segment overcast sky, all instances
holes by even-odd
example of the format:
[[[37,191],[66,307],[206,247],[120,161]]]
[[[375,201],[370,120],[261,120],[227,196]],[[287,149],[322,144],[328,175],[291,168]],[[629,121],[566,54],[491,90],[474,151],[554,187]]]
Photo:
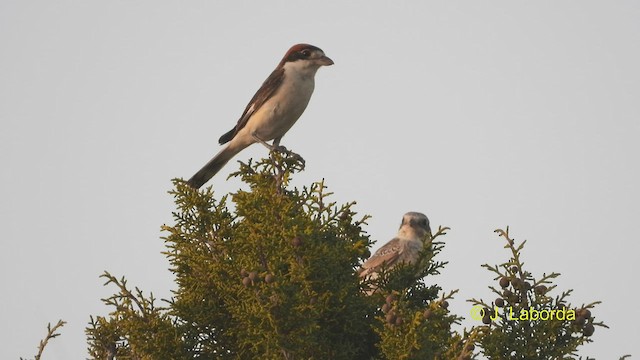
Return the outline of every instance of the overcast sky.
[[[357,201],[356,211],[373,216],[366,230],[380,245],[394,236],[405,211],[426,212],[433,226],[451,226],[441,259],[451,262],[437,281],[445,290],[462,289],[450,308],[459,315],[469,315],[468,297],[491,299],[492,274],[480,268],[481,263],[496,264],[509,259],[503,243],[492,231],[509,225],[516,240],[529,240],[522,256],[535,275],[560,271],[559,289],[574,288],[573,305],[603,300],[592,313],[612,329],[597,328],[592,343],[579,354],[608,360],[637,350],[638,231],[640,195],[640,3],[633,1],[532,1],[392,2],[352,1],[292,2],[138,1],[0,1],[0,225],[2,229],[0,324],[0,359],[32,358],[48,322],[69,321],[47,348],[44,359],[79,359],[87,357],[84,330],[91,315],[106,315],[110,309],[99,301],[116,291],[97,277],[106,270],[163,299],[175,288],[163,251],[161,224],[172,223],[171,177],[189,177],[218,151],[217,139],[234,125],[248,101],[291,45],[304,41],[322,48],[336,65],[318,70],[316,91],[304,115],[281,142],[307,160],[306,172],[297,175],[293,184],[301,187],[324,177],[337,202]],[[220,196],[241,186],[225,177],[238,167],[234,159],[210,183]],[[235,159],[267,156],[263,146],[254,145]]]

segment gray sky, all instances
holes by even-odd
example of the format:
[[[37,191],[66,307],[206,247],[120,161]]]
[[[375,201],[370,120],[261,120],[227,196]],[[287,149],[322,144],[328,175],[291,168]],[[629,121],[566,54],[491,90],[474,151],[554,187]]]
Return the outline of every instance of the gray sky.
[[[393,2],[237,2],[221,5],[213,1],[0,1],[0,165],[0,225],[3,229],[0,274],[3,294],[0,309],[0,359],[33,356],[47,323],[63,318],[68,324],[46,350],[45,359],[77,359],[87,357],[84,330],[90,314],[107,315],[108,309],[99,301],[116,291],[97,278],[105,269],[160,297],[169,297],[173,284],[160,238],[160,225],[172,222],[171,177],[191,177],[218,149],[217,138],[233,126],[250,98],[292,43],[305,42],[320,46],[337,64],[320,70],[316,78],[316,92],[306,112],[281,143],[305,157],[308,168],[293,181],[297,187],[325,178],[337,202],[358,201],[356,211],[373,215],[367,230],[380,245],[394,236],[404,211],[426,212],[432,224],[452,227],[441,259],[451,262],[437,281],[446,289],[462,289],[450,309],[463,316],[469,313],[468,297],[494,299],[487,287],[494,276],[479,267],[484,263],[496,264],[509,258],[493,229],[509,225],[516,240],[528,239],[523,260],[536,275],[560,271],[559,289],[575,288],[572,304],[603,300],[593,313],[612,329],[596,328],[595,341],[580,354],[610,359],[631,352],[640,334],[635,318],[638,250],[640,122],[640,5],[634,1],[575,1]],[[210,182],[219,195],[237,189],[240,183],[224,179],[238,167],[234,160]],[[238,155],[237,160],[266,156],[265,148],[256,145]]]

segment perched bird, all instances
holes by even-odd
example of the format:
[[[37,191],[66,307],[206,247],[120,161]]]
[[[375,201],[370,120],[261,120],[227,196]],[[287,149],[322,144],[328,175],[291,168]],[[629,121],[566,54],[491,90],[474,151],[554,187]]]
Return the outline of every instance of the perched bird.
[[[403,217],[397,236],[388,242],[375,252],[361,267],[359,276],[363,279],[373,280],[378,277],[377,271],[383,266],[390,269],[401,263],[414,264],[417,260],[419,254],[423,247],[423,241],[426,235],[431,233],[428,219],[426,215],[416,212],[408,212]]]
[[[294,124],[302,114],[307,106],[313,92],[315,84],[314,78],[317,71],[321,66],[328,66],[335,63],[319,48],[308,44],[296,44],[289,49],[276,68],[266,80],[250,101],[234,128],[220,137],[219,144],[229,144],[217,154],[199,171],[187,183],[194,188],[199,188],[210,179],[232,158],[242,150],[256,142],[260,142],[271,150],[279,148],[280,140]],[[269,140],[273,140],[273,145],[267,144]]]

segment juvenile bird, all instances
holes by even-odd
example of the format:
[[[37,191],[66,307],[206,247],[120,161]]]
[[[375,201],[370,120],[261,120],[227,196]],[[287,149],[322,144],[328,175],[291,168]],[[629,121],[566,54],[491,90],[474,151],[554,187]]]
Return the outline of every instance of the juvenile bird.
[[[361,279],[375,280],[378,276],[377,271],[384,265],[387,269],[391,269],[401,263],[413,264],[417,261],[419,254],[423,247],[423,241],[426,235],[431,233],[428,217],[422,213],[414,212],[409,212],[404,215],[397,236],[391,240],[376,251],[361,267],[359,275]]]

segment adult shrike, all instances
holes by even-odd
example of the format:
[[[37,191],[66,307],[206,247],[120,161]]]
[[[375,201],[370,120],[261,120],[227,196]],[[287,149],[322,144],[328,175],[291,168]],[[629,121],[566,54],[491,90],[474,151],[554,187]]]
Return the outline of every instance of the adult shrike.
[[[276,68],[266,80],[250,101],[234,128],[220,137],[219,144],[229,144],[212,158],[204,167],[188,180],[188,184],[195,189],[199,188],[210,179],[232,158],[243,149],[254,143],[259,142],[263,144],[271,150],[278,148],[281,139],[303,113],[309,102],[315,86],[314,78],[317,71],[321,66],[328,66],[335,63],[319,48],[308,44],[297,44],[289,49]],[[273,140],[273,145],[267,144],[269,140]]]
[[[395,237],[380,248],[362,265],[359,276],[363,279],[373,280],[378,277],[377,271],[384,265],[389,270],[401,263],[414,264],[418,259],[419,254],[423,248],[423,243],[425,236],[431,232],[428,218],[424,214],[416,212],[408,212],[403,217],[398,233]],[[372,293],[374,290],[368,293]]]

